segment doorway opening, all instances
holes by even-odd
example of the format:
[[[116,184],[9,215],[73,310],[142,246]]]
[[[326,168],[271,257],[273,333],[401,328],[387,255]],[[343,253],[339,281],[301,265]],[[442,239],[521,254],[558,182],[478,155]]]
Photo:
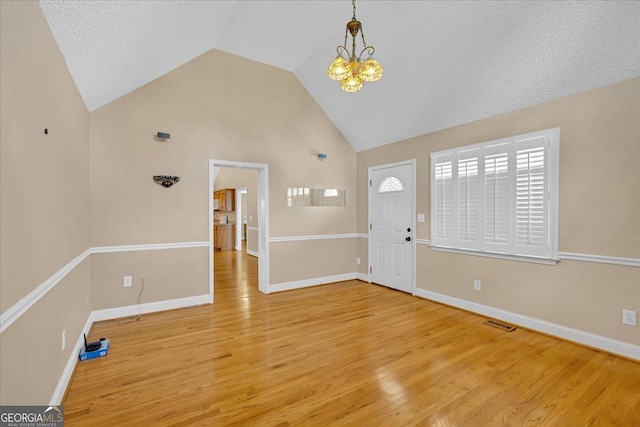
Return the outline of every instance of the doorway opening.
[[[214,303],[214,288],[215,284],[214,265],[214,221],[215,217],[214,194],[215,183],[221,168],[233,168],[257,171],[257,204],[256,208],[257,218],[257,239],[258,271],[258,288],[261,293],[269,294],[269,248],[268,244],[269,228],[268,167],[269,165],[253,163],[212,159],[209,162],[209,190],[208,194],[209,218],[209,294],[210,302]]]

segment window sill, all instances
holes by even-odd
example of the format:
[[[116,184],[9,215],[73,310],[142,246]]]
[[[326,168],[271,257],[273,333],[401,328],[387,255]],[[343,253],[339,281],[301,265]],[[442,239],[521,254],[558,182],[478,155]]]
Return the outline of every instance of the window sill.
[[[441,247],[430,245],[431,249],[436,251],[466,255],[485,257],[514,261],[534,263],[548,265],[556,265],[559,260],[557,259],[550,259],[526,256],[504,254],[489,252],[483,252],[470,250]]]

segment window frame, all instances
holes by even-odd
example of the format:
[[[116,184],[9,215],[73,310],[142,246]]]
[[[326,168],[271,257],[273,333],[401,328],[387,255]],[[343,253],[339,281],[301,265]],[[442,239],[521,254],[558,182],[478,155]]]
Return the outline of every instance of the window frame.
[[[560,128],[553,128],[539,131],[430,153],[430,245],[433,250],[555,265],[558,259],[559,177],[559,150]],[[518,245],[516,222],[517,201],[516,190],[518,176],[517,155],[524,152],[524,146],[541,146],[544,154],[544,169],[543,173],[544,189],[543,211],[547,221],[543,225],[543,244],[536,249],[531,246],[524,248]],[[487,177],[485,169],[489,156],[501,155],[507,156],[506,189],[501,198],[506,198],[506,213],[501,217],[507,221],[507,243],[495,243],[487,240],[485,214],[490,211],[485,200]],[[463,205],[468,209],[459,217],[459,210],[463,207],[459,202],[460,185],[469,181],[459,181],[459,161],[477,158],[477,198],[476,202],[477,210],[473,219],[476,225],[477,241],[460,239],[459,220],[465,218],[468,224],[469,203]],[[435,180],[436,166],[451,162],[451,201],[450,218],[443,218],[436,224],[436,197],[438,197],[439,215],[447,204],[441,188],[435,189],[442,181]],[[447,236],[442,235],[443,225],[448,220],[451,224],[451,233]],[[496,203],[498,188],[494,188],[492,203]],[[496,218],[494,207],[490,218]],[[465,191],[466,196],[468,201],[469,193]]]

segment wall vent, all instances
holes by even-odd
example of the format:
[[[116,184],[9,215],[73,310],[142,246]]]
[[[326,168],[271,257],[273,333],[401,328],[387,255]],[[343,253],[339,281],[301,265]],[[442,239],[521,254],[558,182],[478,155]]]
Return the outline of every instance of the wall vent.
[[[505,323],[490,319],[485,322],[485,324],[496,327],[503,330],[510,332],[516,330],[514,329],[518,329],[515,326],[511,325]]]

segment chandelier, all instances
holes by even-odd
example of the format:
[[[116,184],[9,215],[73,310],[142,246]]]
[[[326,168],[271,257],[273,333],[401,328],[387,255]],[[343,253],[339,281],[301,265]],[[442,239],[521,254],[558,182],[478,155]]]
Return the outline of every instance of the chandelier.
[[[328,68],[327,72],[330,78],[341,82],[342,89],[347,92],[355,92],[361,89],[364,82],[373,82],[378,80],[382,77],[384,70],[382,66],[377,62],[373,56],[375,50],[373,46],[368,46],[365,41],[364,34],[361,23],[356,20],[356,11],[355,0],[352,0],[353,8],[353,16],[351,21],[346,24],[344,45],[339,45],[336,50],[338,54],[335,59]],[[360,52],[356,57],[356,35],[360,32],[364,48]],[[352,37],[351,55],[347,47],[347,41],[349,32]],[[366,60],[361,57],[366,52],[369,56]]]

